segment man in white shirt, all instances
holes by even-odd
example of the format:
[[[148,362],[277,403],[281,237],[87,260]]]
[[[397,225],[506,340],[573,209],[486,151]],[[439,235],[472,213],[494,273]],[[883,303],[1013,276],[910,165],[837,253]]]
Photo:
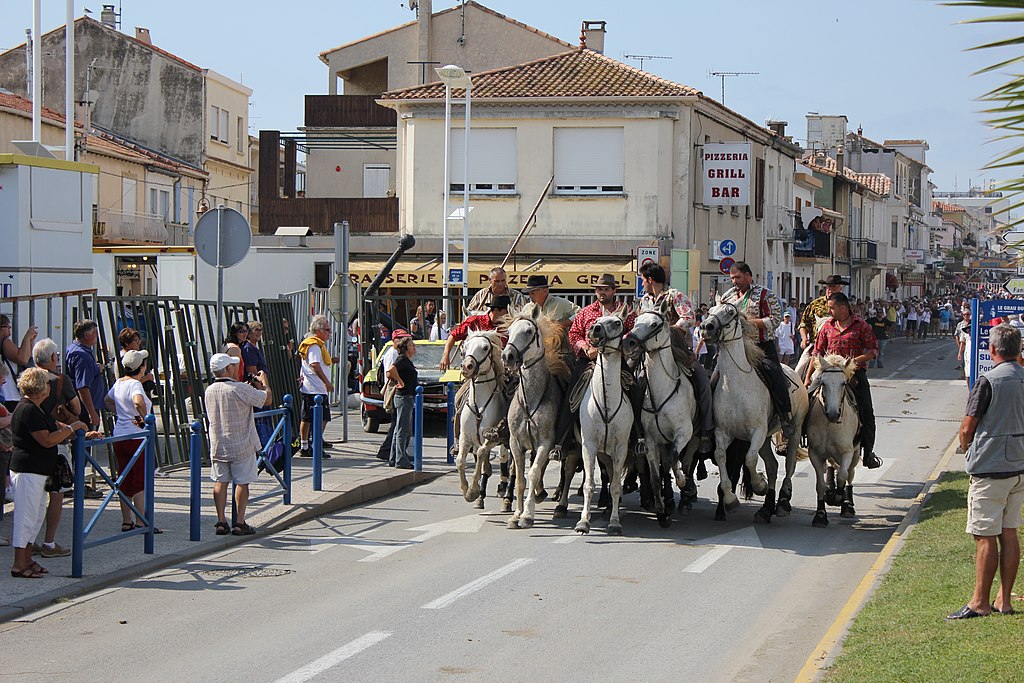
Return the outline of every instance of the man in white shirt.
[[[339,362],[339,358],[330,356],[326,344],[331,334],[331,324],[325,315],[317,315],[312,318],[309,328],[309,334],[300,344],[298,352],[301,359],[301,383],[300,390],[301,398],[300,447],[299,455],[303,457],[312,457],[310,440],[312,431],[313,412],[316,396],[322,397],[322,422],[325,429],[331,418],[329,395],[334,388],[329,376],[331,365]],[[324,451],[322,457],[327,459],[332,456]],[[330,446],[324,441],[324,450]]]

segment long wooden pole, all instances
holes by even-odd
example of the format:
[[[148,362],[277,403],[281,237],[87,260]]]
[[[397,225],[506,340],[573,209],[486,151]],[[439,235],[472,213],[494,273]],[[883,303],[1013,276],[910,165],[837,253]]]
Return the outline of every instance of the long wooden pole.
[[[552,175],[541,194],[520,232],[514,241],[510,249],[501,263],[501,267],[504,268],[509,259],[514,252],[520,240],[524,237],[540,206],[546,197],[549,190],[554,180],[554,175]]]

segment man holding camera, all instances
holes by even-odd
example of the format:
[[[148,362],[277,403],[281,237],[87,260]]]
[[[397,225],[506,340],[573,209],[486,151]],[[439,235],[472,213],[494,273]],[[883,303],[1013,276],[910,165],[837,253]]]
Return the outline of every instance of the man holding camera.
[[[261,447],[254,420],[253,409],[271,405],[272,397],[266,374],[261,369],[248,383],[236,381],[238,358],[220,352],[211,358],[210,368],[216,379],[206,390],[205,395],[209,430],[212,467],[211,477],[215,483],[213,494],[218,520],[216,527],[216,535],[251,535],[256,532],[244,519],[249,496],[249,483],[256,481],[258,475],[256,456]],[[236,518],[230,528],[225,516],[228,482],[235,483]]]

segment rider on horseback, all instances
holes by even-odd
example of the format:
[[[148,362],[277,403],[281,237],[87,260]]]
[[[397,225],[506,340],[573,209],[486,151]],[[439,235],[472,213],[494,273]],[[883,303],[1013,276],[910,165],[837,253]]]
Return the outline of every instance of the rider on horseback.
[[[666,274],[663,267],[650,261],[641,267],[640,272],[645,292],[639,303],[640,310],[658,310],[663,301],[667,301],[671,304],[668,308],[669,324],[689,333],[695,322],[695,318],[691,302],[685,294],[673,288],[666,287]],[[699,363],[694,363],[689,378],[695,391],[699,416],[700,442],[700,453],[710,452],[713,448],[714,415],[712,409],[712,391],[706,369]]]
[[[832,294],[840,292],[844,286],[849,285],[848,281],[844,280],[841,275],[833,274],[823,280],[819,280],[817,284],[825,286],[825,294],[814,299],[805,307],[801,316],[799,328],[803,348],[813,350],[819,326],[819,321],[830,316],[828,300]]]
[[[765,377],[776,413],[779,417],[782,434],[787,439],[793,436],[795,431],[792,421],[789,384],[779,363],[775,339],[775,331],[781,322],[782,310],[780,302],[774,292],[760,285],[753,284],[753,274],[746,262],[738,261],[730,269],[730,278],[734,286],[721,296],[720,302],[734,304],[757,329],[757,344],[764,352],[764,358],[760,366],[761,374]]]
[[[813,355],[835,354],[848,358],[853,358],[857,365],[852,387],[857,404],[861,428],[860,440],[863,453],[863,464],[870,469],[878,468],[883,462],[873,452],[876,430],[870,386],[866,374],[867,362],[877,357],[877,341],[871,328],[866,322],[852,314],[848,297],[839,291],[829,296],[828,305],[832,316],[819,328]],[[813,368],[812,364],[805,379],[805,386],[810,384]]]

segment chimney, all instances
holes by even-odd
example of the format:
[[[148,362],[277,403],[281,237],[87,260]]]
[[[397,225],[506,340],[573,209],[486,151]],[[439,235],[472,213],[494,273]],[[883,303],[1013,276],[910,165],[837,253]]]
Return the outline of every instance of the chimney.
[[[845,154],[844,153],[844,147],[841,143],[837,148],[836,156],[837,170],[837,175],[844,175],[845,166],[844,161]]]
[[[422,63],[431,62],[430,51],[432,12],[432,0],[419,0],[417,7],[417,20],[418,40],[417,59]],[[420,64],[421,73],[429,72],[425,64]]]
[[[148,45],[152,45],[151,37],[149,29],[141,27],[135,27],[135,36],[138,41],[144,43]]]
[[[112,29],[117,29],[119,20],[114,4],[105,4],[102,6],[101,17],[101,23],[106,26]]]
[[[583,21],[581,31],[581,47],[585,47],[598,53],[604,54],[606,30],[606,21]]]
[[[766,123],[766,127],[781,138],[785,138],[785,130],[788,123],[787,121],[769,119]]]

